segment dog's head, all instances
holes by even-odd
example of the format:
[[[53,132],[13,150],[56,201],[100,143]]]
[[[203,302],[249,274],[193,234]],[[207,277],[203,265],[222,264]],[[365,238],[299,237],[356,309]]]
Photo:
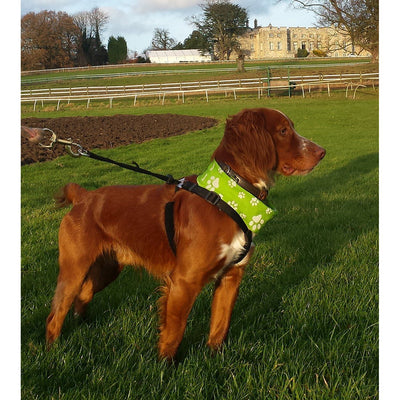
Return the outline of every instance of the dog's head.
[[[254,184],[267,186],[273,174],[278,173],[284,175],[303,175],[309,173],[325,155],[326,150],[309,140],[301,136],[295,131],[293,122],[284,114],[277,110],[265,108],[243,110],[227,120],[224,136],[220,145],[214,153],[214,158],[227,163],[237,172]]]

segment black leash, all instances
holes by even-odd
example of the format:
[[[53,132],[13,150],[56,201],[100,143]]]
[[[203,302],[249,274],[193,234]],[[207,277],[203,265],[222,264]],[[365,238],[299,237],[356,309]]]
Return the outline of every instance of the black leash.
[[[134,165],[119,162],[99,155],[87,150],[81,149],[80,148],[79,152],[82,156],[86,156],[93,159],[113,164],[123,168],[144,174],[149,175],[164,181],[168,184],[178,184],[179,182],[171,174],[164,175],[152,172],[142,168],[134,161],[131,163]]]

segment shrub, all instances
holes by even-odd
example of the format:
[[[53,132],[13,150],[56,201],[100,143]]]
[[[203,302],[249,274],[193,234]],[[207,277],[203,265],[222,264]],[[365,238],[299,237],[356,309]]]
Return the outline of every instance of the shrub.
[[[303,49],[299,48],[297,52],[297,53],[296,57],[300,58],[304,58],[308,56],[309,54],[309,52],[305,49]]]
[[[314,55],[320,57],[327,57],[327,53],[325,51],[318,49],[314,49],[313,52]]]

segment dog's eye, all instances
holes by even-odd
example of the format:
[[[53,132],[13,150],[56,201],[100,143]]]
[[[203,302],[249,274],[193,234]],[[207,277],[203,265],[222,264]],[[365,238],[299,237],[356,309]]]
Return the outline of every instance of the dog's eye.
[[[287,128],[282,128],[280,132],[281,136],[286,136],[287,132]]]

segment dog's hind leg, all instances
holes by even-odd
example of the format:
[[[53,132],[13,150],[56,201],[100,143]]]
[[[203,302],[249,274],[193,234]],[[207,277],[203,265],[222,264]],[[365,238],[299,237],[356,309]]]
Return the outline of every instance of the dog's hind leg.
[[[61,223],[59,235],[59,273],[54,297],[52,303],[51,311],[46,322],[46,340],[48,347],[57,339],[60,334],[64,320],[74,300],[81,290],[82,285],[91,267],[100,251],[99,247],[100,238],[94,230],[89,240],[84,234],[81,222],[77,223],[72,216],[67,214]]]
[[[60,271],[50,313],[46,322],[46,340],[48,347],[57,339],[60,334],[64,320],[71,306],[73,301],[81,289],[82,284],[89,269],[91,262],[88,262],[83,259],[73,259],[70,257],[67,259],[63,259],[60,255]]]
[[[75,313],[83,317],[87,306],[95,294],[103,289],[117,278],[123,267],[117,262],[114,252],[105,252],[97,258],[90,268],[90,269],[83,283],[80,291],[74,301],[74,305]]]

